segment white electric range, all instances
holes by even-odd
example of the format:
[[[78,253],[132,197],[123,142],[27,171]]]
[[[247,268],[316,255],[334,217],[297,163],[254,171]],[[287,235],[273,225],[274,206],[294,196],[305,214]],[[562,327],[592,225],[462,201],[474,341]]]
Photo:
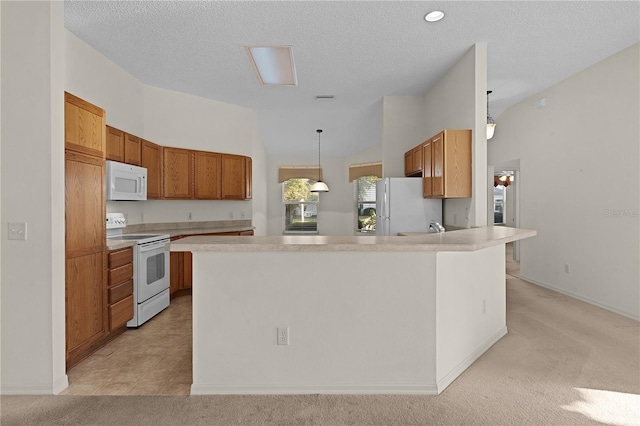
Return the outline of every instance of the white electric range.
[[[170,302],[169,246],[170,238],[169,234],[123,234],[123,230],[126,226],[126,221],[123,213],[107,213],[106,224],[108,241],[134,241],[133,252],[134,287],[133,291],[134,305],[134,317],[127,323],[127,327],[138,327],[169,306]]]

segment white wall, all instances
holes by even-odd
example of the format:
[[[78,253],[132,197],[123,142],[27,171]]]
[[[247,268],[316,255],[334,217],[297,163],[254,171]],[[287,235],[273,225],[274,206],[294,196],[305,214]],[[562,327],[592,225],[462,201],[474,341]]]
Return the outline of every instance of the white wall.
[[[443,204],[444,224],[465,227],[487,226],[487,195],[486,110],[486,90],[487,48],[486,43],[476,43],[447,73],[442,79],[427,92],[424,98],[425,112],[424,118],[426,135],[424,139],[432,136],[445,129],[472,129],[472,198],[445,200]]]
[[[375,146],[346,157],[322,157],[321,162],[323,173],[323,179],[330,188],[329,193],[319,193],[318,230],[320,235],[353,235],[355,231],[354,183],[348,181],[348,165],[380,161],[382,144]],[[283,230],[282,193],[282,186],[278,181],[278,170],[280,166],[317,166],[317,158],[268,158],[268,165],[266,191],[268,195],[267,235],[281,235]]]
[[[497,164],[520,158],[520,227],[538,230],[538,237],[521,242],[521,278],[576,297],[636,319],[640,318],[639,235],[639,145],[640,45],[636,44],[508,109],[498,119],[495,137],[489,142],[489,164]],[[538,109],[533,104],[540,98],[546,98],[547,107]],[[569,264],[570,273],[564,273],[564,264]]]
[[[40,394],[57,393],[68,385],[65,371],[64,320],[64,118],[63,4],[56,2],[1,2],[2,58],[2,139],[1,196],[2,202],[1,299],[1,382],[3,394],[19,393]],[[27,222],[27,241],[7,241],[7,222]]]
[[[383,101],[383,129],[382,156],[384,177],[404,177],[404,153],[428,138],[424,117],[424,96],[384,96]]]

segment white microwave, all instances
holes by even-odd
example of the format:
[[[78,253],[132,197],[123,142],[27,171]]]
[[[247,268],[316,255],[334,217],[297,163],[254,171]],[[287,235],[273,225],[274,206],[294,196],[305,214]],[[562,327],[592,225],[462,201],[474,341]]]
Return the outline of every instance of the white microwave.
[[[106,162],[106,177],[107,181],[106,196],[107,200],[147,200],[147,169],[142,167],[122,163],[108,160]]]

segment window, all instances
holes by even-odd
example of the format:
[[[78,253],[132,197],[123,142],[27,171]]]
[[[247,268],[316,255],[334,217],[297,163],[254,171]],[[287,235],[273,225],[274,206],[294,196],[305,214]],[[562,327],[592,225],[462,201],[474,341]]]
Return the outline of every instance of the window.
[[[355,185],[355,199],[356,221],[356,233],[376,233],[376,181],[380,179],[376,176],[365,176],[354,179]]]
[[[318,233],[318,221],[317,217],[319,200],[318,193],[314,193],[310,192],[310,183],[309,179],[300,179],[294,178],[283,182],[283,233]]]

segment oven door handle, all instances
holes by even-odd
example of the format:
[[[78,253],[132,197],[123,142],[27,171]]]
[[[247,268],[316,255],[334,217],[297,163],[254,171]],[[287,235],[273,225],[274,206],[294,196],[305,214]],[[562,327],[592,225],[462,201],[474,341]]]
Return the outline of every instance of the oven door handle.
[[[141,252],[146,252],[158,249],[165,247],[169,244],[169,240],[162,240],[162,241],[151,243],[147,245],[140,245],[139,250]]]

